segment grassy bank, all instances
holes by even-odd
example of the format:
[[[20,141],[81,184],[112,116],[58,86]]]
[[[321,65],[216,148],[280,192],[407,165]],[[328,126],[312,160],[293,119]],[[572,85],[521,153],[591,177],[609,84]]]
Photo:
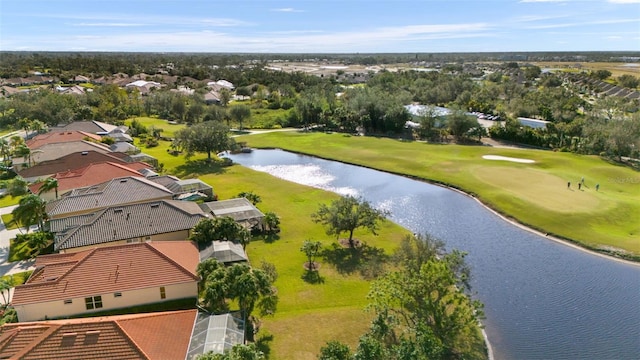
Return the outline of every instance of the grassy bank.
[[[640,174],[628,168],[610,164],[597,157],[537,150],[508,149],[477,146],[435,145],[382,138],[354,137],[342,134],[281,132],[238,137],[238,141],[245,141],[252,147],[276,147],[407,175],[455,187],[476,196],[487,205],[524,224],[548,233],[574,241],[586,247],[606,252],[614,252],[638,259],[640,253]],[[482,155],[497,155],[534,160],[532,164],[503,161],[484,160]],[[578,182],[585,177],[585,186],[578,190]],[[567,188],[568,181],[572,183],[571,188]],[[599,183],[599,192],[594,188]]]
[[[197,177],[213,186],[215,192],[223,199],[234,197],[242,191],[252,191],[261,196],[262,202],[257,205],[263,211],[275,211],[281,219],[281,230],[276,239],[257,239],[248,245],[247,251],[252,264],[257,267],[263,261],[275,264],[279,277],[275,285],[278,289],[279,303],[275,317],[264,317],[257,341],[271,359],[316,359],[320,349],[329,340],[339,340],[354,346],[369,326],[369,314],[363,311],[368,302],[366,298],[369,288],[369,281],[364,278],[360,270],[370,261],[375,259],[375,255],[368,255],[357,258],[348,258],[341,261],[333,261],[342,249],[331,249],[336,238],[327,236],[321,226],[312,222],[310,216],[318,207],[319,203],[327,203],[336,198],[336,194],[292,183],[237,165],[223,168],[204,164],[205,155],[199,153],[188,162],[182,157],[167,154],[168,142],[160,141],[160,146],[152,148],[142,148],[143,152],[157,157],[160,163],[164,163],[166,172],[178,175],[184,178]],[[382,249],[387,254],[391,253],[408,231],[393,223],[386,221],[376,236],[359,230],[355,236],[372,248]],[[305,282],[303,264],[307,258],[299,251],[303,241],[308,239],[321,241],[327,251],[328,258],[320,258],[320,282]],[[472,339],[479,358],[484,358],[482,338]]]

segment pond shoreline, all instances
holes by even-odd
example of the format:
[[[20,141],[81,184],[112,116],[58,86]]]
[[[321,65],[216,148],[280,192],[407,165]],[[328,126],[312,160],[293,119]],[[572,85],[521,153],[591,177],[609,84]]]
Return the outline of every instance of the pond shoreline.
[[[577,241],[545,232],[543,230],[521,222],[493,208],[479,199],[474,193],[465,191],[453,185],[420,177],[373,167],[341,160],[293,150],[271,147],[255,147],[256,149],[269,150],[281,150],[296,154],[308,156],[330,161],[334,161],[346,164],[383,172],[434,185],[454,191],[473,199],[483,207],[503,220],[521,229],[572,248],[578,250],[610,260],[626,264],[640,267],[640,257],[636,257],[629,259],[611,254],[611,253],[598,250],[587,246]]]

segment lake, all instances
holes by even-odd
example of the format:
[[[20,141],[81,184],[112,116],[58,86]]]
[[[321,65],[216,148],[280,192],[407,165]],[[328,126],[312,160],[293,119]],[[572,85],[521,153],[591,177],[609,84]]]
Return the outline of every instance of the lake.
[[[486,318],[483,322],[496,359],[640,359],[640,267],[576,249],[524,230],[502,219],[470,197],[445,188],[374,170],[277,150],[255,150],[251,153],[228,155],[237,163],[294,182],[324,189],[344,195],[360,196],[378,208],[390,211],[392,220],[416,233],[429,233],[443,240],[449,249],[455,248],[468,253],[467,261],[472,267],[472,289],[484,304]]]

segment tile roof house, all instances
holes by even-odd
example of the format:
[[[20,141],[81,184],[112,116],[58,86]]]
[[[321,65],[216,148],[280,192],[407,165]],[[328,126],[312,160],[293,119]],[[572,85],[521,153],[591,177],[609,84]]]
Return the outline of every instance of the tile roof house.
[[[178,311],[123,315],[78,319],[55,320],[38,322],[4,324],[0,330],[0,358],[49,360],[60,359],[70,360],[99,359],[148,359],[153,360],[176,359],[184,359],[190,344],[191,332],[197,316],[197,310]]]
[[[171,175],[163,175],[161,176],[153,176],[148,178],[148,179],[161,185],[172,191],[177,199],[181,199],[200,194],[210,198],[214,197],[213,189],[211,186],[198,179],[187,179],[183,180]]]
[[[155,360],[178,359],[194,360],[198,356],[210,351],[221,353],[236,344],[244,343],[244,326],[242,321],[229,314],[211,315],[193,310],[188,310],[109,316],[88,318],[5,324],[0,329],[0,358],[49,360],[122,359],[136,359]]]
[[[66,171],[83,167],[93,163],[110,162],[125,165],[128,163],[122,159],[128,155],[120,152],[102,153],[95,151],[85,151],[83,152],[78,152],[66,155],[58,159],[45,161],[31,167],[20,170],[16,173],[30,183],[38,179],[46,178],[60,172]]]
[[[36,151],[32,151],[31,157],[31,165],[37,164],[45,161],[54,160],[73,153],[87,151],[94,151],[102,153],[109,153],[111,152],[108,146],[83,140],[77,141],[51,143],[40,146]],[[13,165],[17,172],[30,165],[27,163],[29,159],[17,157],[18,158],[13,158]]]
[[[118,177],[133,176],[143,176],[138,170],[151,168],[150,164],[142,163],[127,163],[126,165],[112,162],[104,162],[102,163],[93,163],[81,168],[71,170],[57,173],[51,177],[57,179],[58,185],[57,194],[63,194],[74,189],[99,184]],[[56,198],[56,190],[50,190],[39,195],[45,200],[52,200]],[[28,186],[29,190],[34,194],[38,193],[43,183],[34,183]]]
[[[94,212],[98,210],[117,205],[124,205],[166,199],[172,199],[173,193],[167,189],[160,185],[141,177],[133,176],[116,178],[96,185],[75,189],[68,193],[56,201],[52,201],[46,204],[46,209],[49,219],[55,219]]]
[[[199,278],[196,273],[199,257],[196,245],[188,241],[168,241],[164,242],[149,242],[97,248],[76,253],[47,255],[36,257],[36,268],[25,284],[15,287],[12,303],[21,322],[83,315],[97,312],[180,299],[197,298],[197,285]]]
[[[117,245],[121,244],[148,241],[184,240],[188,238],[193,227],[206,216],[196,203],[176,200],[162,200],[150,202],[110,207],[89,214],[83,214],[49,221],[50,230],[54,234],[54,249],[62,253],[82,251],[91,248]]]
[[[54,132],[61,131],[71,131],[75,130],[100,135],[105,135],[119,127],[115,125],[97,121],[75,121],[70,123],[60,126],[50,128],[50,131]]]
[[[247,228],[255,228],[263,226],[263,222],[264,214],[259,210],[249,201],[245,197],[219,201],[207,202],[199,205],[203,211],[216,217],[230,217]]]
[[[37,149],[44,145],[54,143],[61,143],[84,140],[96,142],[100,142],[102,138],[100,135],[81,131],[55,131],[39,134],[32,138],[26,141],[26,145],[32,150]]]

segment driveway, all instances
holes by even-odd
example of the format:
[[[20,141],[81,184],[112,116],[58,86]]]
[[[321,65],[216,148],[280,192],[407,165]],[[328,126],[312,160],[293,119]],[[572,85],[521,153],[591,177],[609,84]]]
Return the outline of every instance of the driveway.
[[[8,259],[9,254],[10,240],[20,233],[20,229],[7,230],[0,218],[0,276],[9,275],[34,269],[34,261],[33,259],[14,262],[9,262]],[[0,209],[0,215],[10,213],[17,205],[1,208]],[[9,292],[9,303],[13,292],[11,288]],[[0,293],[0,303],[4,303],[3,295],[2,297]]]

